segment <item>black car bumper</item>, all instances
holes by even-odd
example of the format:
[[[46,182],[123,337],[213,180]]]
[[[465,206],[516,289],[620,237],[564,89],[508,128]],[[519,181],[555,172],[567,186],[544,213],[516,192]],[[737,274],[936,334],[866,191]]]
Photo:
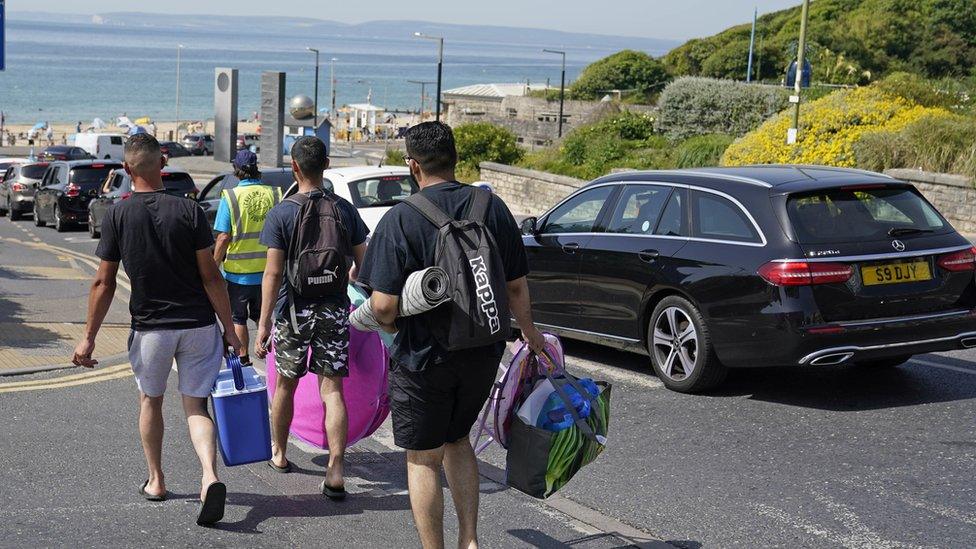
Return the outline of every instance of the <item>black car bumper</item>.
[[[34,203],[33,198],[24,198],[12,197],[10,204],[10,209],[17,212],[28,213],[32,212]]]
[[[731,367],[770,366],[822,366],[976,347],[976,311],[956,310],[923,315],[824,325],[801,325],[793,315],[782,315],[769,330],[766,337],[760,336],[749,344],[737,345],[718,345],[716,349],[722,362]],[[757,346],[756,340],[764,342]]]

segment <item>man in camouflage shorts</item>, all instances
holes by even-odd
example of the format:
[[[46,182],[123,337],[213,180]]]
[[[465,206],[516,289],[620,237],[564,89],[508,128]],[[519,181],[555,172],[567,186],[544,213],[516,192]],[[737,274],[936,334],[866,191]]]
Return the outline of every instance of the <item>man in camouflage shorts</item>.
[[[348,426],[342,379],[348,375],[349,311],[350,303],[346,293],[314,298],[293,295],[288,283],[282,284],[287,251],[293,238],[300,205],[284,199],[268,212],[259,242],[269,248],[262,284],[262,307],[254,353],[260,358],[265,358],[273,322],[277,378],[271,416],[273,453],[269,464],[276,472],[287,473],[292,469],[286,455],[288,436],[293,416],[294,396],[300,378],[308,372],[316,375],[325,410],[325,429],[329,445],[329,464],[320,488],[323,494],[332,499],[344,498],[343,463]],[[298,192],[308,194],[311,199],[325,199],[321,195],[332,192],[323,188],[323,170],[329,166],[324,142],[309,135],[296,141],[291,150],[292,166],[298,185]],[[349,241],[345,249],[351,250],[357,269],[365,254],[368,230],[357,209],[348,201],[340,197],[334,197],[339,220]],[[295,322],[291,321],[293,297]]]

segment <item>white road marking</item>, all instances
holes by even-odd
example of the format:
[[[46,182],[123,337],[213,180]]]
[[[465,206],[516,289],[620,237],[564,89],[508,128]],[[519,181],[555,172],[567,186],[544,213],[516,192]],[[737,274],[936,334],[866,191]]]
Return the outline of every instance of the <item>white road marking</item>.
[[[845,533],[836,531],[818,524],[793,516],[779,508],[764,504],[754,504],[753,509],[761,515],[775,520],[836,545],[853,549],[894,549],[918,547],[900,542],[881,539],[877,534],[865,528],[858,532]],[[849,517],[838,517],[846,526],[851,527],[848,523],[863,528],[855,516],[852,523]],[[847,513],[850,510],[843,505]]]
[[[914,358],[909,362],[920,364],[926,366],[973,375],[976,375],[976,370],[964,368],[962,367],[938,363],[922,359]]]
[[[942,504],[924,500],[907,493],[888,490],[885,484],[881,482],[854,479],[846,483],[856,488],[870,490],[878,494],[881,499],[888,499],[895,498],[911,506],[957,521],[976,526],[976,514],[968,513]]]

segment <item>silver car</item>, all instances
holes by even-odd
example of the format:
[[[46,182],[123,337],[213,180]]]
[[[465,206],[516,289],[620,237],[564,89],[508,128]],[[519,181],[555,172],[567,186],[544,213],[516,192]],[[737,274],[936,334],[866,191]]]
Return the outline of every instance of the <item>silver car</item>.
[[[9,212],[11,220],[15,221],[21,219],[24,213],[32,212],[35,192],[49,164],[48,162],[30,162],[21,164],[15,164],[7,168],[0,177],[0,216],[5,215]]]

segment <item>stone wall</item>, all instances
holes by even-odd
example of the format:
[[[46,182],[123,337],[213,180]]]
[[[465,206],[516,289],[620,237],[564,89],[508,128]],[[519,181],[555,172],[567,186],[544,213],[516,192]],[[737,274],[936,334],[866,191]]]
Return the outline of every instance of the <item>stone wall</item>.
[[[923,194],[949,221],[959,233],[976,234],[976,189],[971,179],[966,176],[927,172],[909,169],[893,169],[885,171],[887,175],[909,182],[916,186]]]
[[[494,190],[506,203],[514,215],[539,215],[583,185],[586,181],[570,177],[489,162],[480,163],[481,180],[489,182],[493,186]]]

